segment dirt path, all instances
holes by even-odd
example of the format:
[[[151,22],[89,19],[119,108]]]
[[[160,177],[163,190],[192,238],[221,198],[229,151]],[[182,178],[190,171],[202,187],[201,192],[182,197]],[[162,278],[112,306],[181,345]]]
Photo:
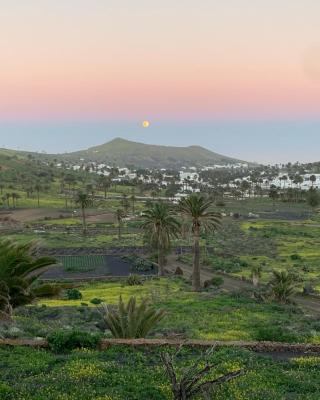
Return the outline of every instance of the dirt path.
[[[239,291],[246,289],[249,289],[253,287],[249,282],[242,281],[229,275],[214,273],[210,270],[204,267],[203,267],[201,271],[201,282],[208,280],[216,276],[222,276],[224,281],[222,288],[232,292]],[[307,313],[314,317],[320,317],[320,298],[299,296],[299,295],[294,297],[295,303],[299,305]],[[176,260],[174,256],[169,257],[169,264],[167,268],[171,271],[175,271],[178,266],[182,269],[186,278],[191,278],[192,270],[192,266],[183,263]]]

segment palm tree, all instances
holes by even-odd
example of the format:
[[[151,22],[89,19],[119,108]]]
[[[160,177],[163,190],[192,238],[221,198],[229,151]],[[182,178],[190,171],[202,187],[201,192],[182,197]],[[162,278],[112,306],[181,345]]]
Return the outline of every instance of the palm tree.
[[[92,200],[87,193],[82,192],[78,192],[75,198],[75,203],[80,207],[82,212],[83,230],[83,231],[84,236],[87,232],[86,213],[86,209],[92,205]]]
[[[134,193],[133,193],[130,198],[130,199],[132,203],[132,213],[135,214],[135,206],[136,198]]]
[[[158,253],[158,264],[159,268],[158,273],[160,276],[164,276],[164,256],[166,251],[170,248],[171,238],[177,237],[180,231],[180,223],[175,218],[169,208],[165,203],[154,203],[150,208],[143,213],[143,218],[144,220],[141,226],[152,246],[156,248]]]
[[[296,280],[294,275],[285,270],[280,271],[274,270],[273,273],[273,278],[270,283],[271,290],[273,295],[276,300],[282,303],[287,303],[290,301],[290,297],[295,294],[296,288]]]
[[[117,209],[115,213],[115,215],[118,225],[118,239],[121,240],[121,234],[122,222],[125,216],[125,213],[123,209]]]
[[[122,195],[121,204],[125,211],[125,214],[128,214],[128,212],[130,205],[127,194],[123,193]]]
[[[257,287],[259,285],[259,281],[261,277],[262,273],[262,265],[253,265],[251,268],[251,273],[252,283],[254,287]]]
[[[0,241],[0,316],[6,315],[10,317],[12,309],[20,305],[26,304],[33,298],[31,286],[35,279],[48,267],[55,264],[56,260],[51,257],[36,257],[36,242],[22,244],[5,239]]]
[[[312,189],[314,187],[314,183],[317,181],[317,177],[315,175],[311,175],[310,178],[311,184],[312,182]]]
[[[35,187],[34,187],[36,191],[37,195],[37,204],[39,208],[40,206],[40,192],[42,189],[42,187],[40,183],[38,183],[40,182],[36,183]]]
[[[111,181],[110,177],[102,174],[103,175],[100,175],[99,183],[104,192],[104,197],[106,200],[107,196],[107,192],[111,185]]]
[[[200,234],[203,229],[207,231],[214,231],[221,225],[221,214],[209,210],[213,203],[213,201],[204,197],[203,195],[197,194],[191,194],[190,196],[181,200],[179,206],[181,213],[190,218],[194,240],[194,255],[192,279],[193,291],[200,291]]]

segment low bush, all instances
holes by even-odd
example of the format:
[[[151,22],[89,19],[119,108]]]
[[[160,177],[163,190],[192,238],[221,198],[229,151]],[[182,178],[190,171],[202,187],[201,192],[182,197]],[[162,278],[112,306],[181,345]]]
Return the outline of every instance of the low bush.
[[[53,352],[58,353],[63,353],[71,351],[75,349],[84,349],[82,348],[91,349],[97,349],[98,345],[101,340],[101,334],[93,334],[86,332],[74,330],[72,331],[59,330],[52,333],[47,337],[49,347]]]
[[[141,285],[143,284],[143,282],[140,276],[135,274],[130,274],[127,279],[126,282],[126,284],[130,286]]]
[[[102,299],[98,298],[92,298],[94,299],[90,300],[90,303],[96,305],[98,305],[102,303],[103,301]]]
[[[72,288],[74,289],[68,289],[66,293],[68,300],[78,300],[82,299],[82,294],[78,289]]]
[[[258,341],[271,341],[275,342],[292,343],[299,342],[299,337],[294,333],[282,327],[278,326],[271,326],[271,325],[267,327],[262,327],[258,329],[254,339]]]
[[[54,284],[43,284],[43,285],[33,288],[32,292],[35,297],[53,297],[58,296],[61,292],[62,289],[61,286]]]
[[[218,288],[223,285],[224,281],[222,277],[216,276],[218,277],[213,277],[213,278],[204,282],[204,288],[209,288],[207,287],[213,286]]]

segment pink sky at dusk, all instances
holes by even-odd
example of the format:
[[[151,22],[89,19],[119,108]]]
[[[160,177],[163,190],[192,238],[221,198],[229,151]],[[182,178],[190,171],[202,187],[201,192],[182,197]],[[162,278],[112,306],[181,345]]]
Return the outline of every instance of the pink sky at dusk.
[[[0,23],[1,27],[0,46],[1,54],[0,77],[0,120],[47,119],[115,119],[141,118],[146,115],[156,119],[265,118],[309,118],[320,117],[320,2],[309,0],[258,1],[236,0],[221,2],[188,0],[176,2],[165,0],[156,4],[146,0],[129,1],[70,0],[66,1],[6,0],[1,3]]]

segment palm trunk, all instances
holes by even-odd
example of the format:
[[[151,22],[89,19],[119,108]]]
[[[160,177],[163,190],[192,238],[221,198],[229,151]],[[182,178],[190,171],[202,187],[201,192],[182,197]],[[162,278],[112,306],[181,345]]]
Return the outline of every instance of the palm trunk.
[[[159,245],[158,252],[158,274],[159,276],[163,276],[165,275],[164,266],[164,262],[163,251],[161,247]]]
[[[85,209],[86,208],[82,207],[82,211],[83,227],[83,234],[85,235],[87,234],[87,230],[86,217]]]
[[[118,225],[118,239],[121,240],[121,223],[119,220]]]
[[[195,227],[194,238],[194,261],[193,265],[192,282],[192,287],[193,291],[199,291],[201,286],[200,279],[200,234],[199,227]]]

